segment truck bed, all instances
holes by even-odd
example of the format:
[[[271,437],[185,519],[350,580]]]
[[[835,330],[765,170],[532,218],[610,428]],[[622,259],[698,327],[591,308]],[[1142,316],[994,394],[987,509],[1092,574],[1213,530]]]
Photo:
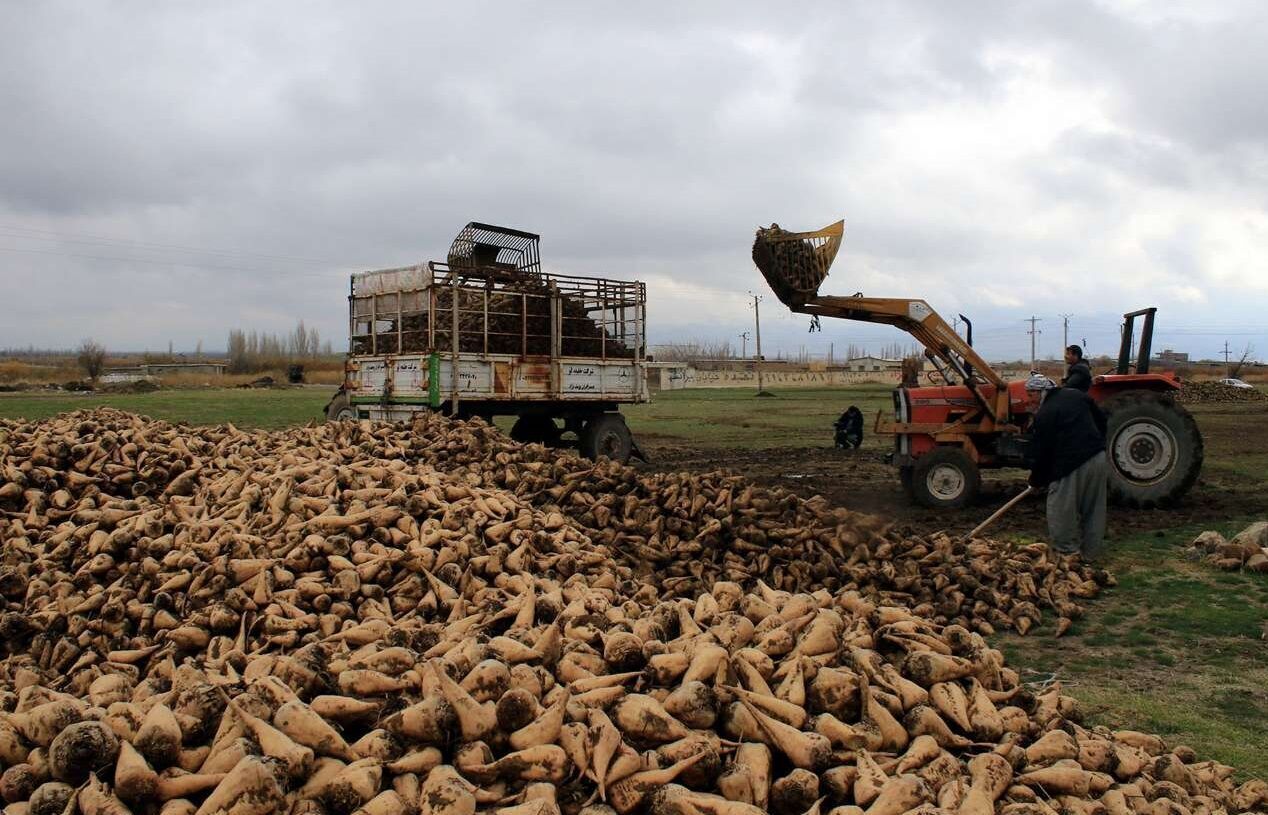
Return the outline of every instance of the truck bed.
[[[424,408],[455,410],[457,404],[481,404],[483,413],[519,413],[525,402],[593,403],[595,408],[614,409],[616,404],[647,401],[645,366],[645,288],[644,283],[493,268],[451,267],[447,264],[433,263],[420,266],[354,274],[349,297],[351,349],[343,388],[362,414],[376,418],[400,418]]]
[[[646,399],[639,374],[643,366],[631,360],[573,357],[554,360],[544,357],[523,358],[510,355],[488,355],[459,354],[457,367],[459,399],[556,400],[591,400],[613,402],[638,402]],[[386,395],[389,401],[424,404],[437,408],[450,398],[453,391],[453,359],[439,354],[408,354],[392,356],[358,356],[351,363],[347,389],[354,403],[377,403]]]

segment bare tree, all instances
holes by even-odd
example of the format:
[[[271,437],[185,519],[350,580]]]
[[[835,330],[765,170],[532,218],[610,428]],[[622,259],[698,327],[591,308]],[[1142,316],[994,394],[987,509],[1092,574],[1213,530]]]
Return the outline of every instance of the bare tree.
[[[309,337],[304,321],[300,319],[297,326],[289,339],[289,351],[293,357],[302,358],[308,356],[308,341]]]
[[[691,341],[689,342],[670,343],[654,346],[656,359],[665,362],[693,362],[727,360],[736,356],[730,341],[715,341],[711,342]]]
[[[880,354],[881,358],[885,359],[898,360],[908,355],[903,346],[900,342],[891,342],[882,347]]]
[[[250,362],[247,351],[246,334],[240,329],[233,329],[229,332],[227,349],[230,373],[242,373],[247,372]]]
[[[1254,351],[1253,345],[1248,343],[1239,359],[1234,365],[1229,368],[1227,376],[1230,378],[1239,378],[1242,370],[1248,361],[1250,361]]]
[[[90,380],[95,383],[103,371],[106,354],[105,347],[91,339],[86,339],[81,342],[78,351],[77,360],[79,365],[84,371]]]

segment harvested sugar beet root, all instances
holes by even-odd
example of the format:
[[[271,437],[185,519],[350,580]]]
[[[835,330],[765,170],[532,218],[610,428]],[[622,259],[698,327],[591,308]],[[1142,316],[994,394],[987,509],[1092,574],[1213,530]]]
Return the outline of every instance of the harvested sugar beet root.
[[[270,433],[174,426],[104,409],[35,422],[0,422],[0,520],[6,640],[0,666],[0,793],[30,813],[61,812],[72,797],[82,812],[509,813],[695,813],[823,812],[899,815],[919,808],[1019,815],[1053,808],[1130,812],[1264,809],[1268,787],[1146,733],[1085,726],[1059,684],[1029,689],[982,635],[990,626],[1038,620],[1040,603],[1068,618],[1097,586],[1083,567],[1045,549],[898,536],[879,521],[716,474],[649,475],[511,443],[489,426],[428,417],[411,428],[347,422]]]

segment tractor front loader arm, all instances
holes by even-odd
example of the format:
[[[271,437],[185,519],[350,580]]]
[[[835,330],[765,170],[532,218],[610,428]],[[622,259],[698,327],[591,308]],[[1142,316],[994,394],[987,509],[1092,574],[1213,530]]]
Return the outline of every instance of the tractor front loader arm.
[[[927,356],[940,362],[973,391],[982,407],[993,420],[999,421],[1008,415],[1006,383],[976,351],[926,302],[918,299],[823,296],[816,296],[803,304],[790,306],[793,311],[814,315],[891,325],[910,334],[924,347]],[[979,379],[995,386],[994,398],[990,399],[981,393]]]
[[[818,289],[834,260],[842,239],[844,224],[841,220],[819,231],[795,233],[784,230],[777,225],[758,229],[752,253],[755,264],[779,299],[794,312],[896,326],[913,336],[948,379],[956,377],[971,390],[983,411],[997,424],[1005,423],[1009,414],[1006,383],[990,366],[931,306],[921,299],[824,296],[818,295]],[[988,397],[981,389],[983,383],[994,385],[994,394]]]
[[[892,325],[912,335],[930,354],[941,361],[963,378],[975,373],[987,382],[1001,389],[1006,383],[975,350],[926,302],[920,299],[820,296],[809,300],[805,305],[792,310],[815,315]]]

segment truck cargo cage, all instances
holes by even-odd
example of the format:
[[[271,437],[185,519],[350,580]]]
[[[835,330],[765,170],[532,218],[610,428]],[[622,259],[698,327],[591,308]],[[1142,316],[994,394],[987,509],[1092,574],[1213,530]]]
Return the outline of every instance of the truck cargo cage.
[[[803,305],[815,297],[833,262],[841,244],[844,226],[843,221],[839,221],[818,231],[795,233],[785,231],[776,224],[758,229],[752,249],[752,256],[755,264],[781,302],[792,308]]]
[[[473,268],[518,272],[534,276],[540,274],[539,236],[525,231],[475,222],[469,222],[452,241],[447,257],[447,263],[452,269]]]
[[[424,265],[353,274],[351,280],[350,299],[350,350],[353,355],[375,355],[420,352],[426,348],[429,341],[428,302],[432,275]]]
[[[467,353],[552,357],[591,357],[599,359],[641,359],[645,354],[645,283],[544,273],[528,276],[499,267],[459,267],[438,262],[419,266],[352,275],[350,299],[351,352],[354,356],[453,351],[454,316],[453,303],[456,294],[458,352]]]
[[[463,353],[504,354],[557,357],[591,357],[599,359],[640,359],[645,353],[643,345],[646,292],[644,283],[546,273],[530,278],[512,278],[497,274],[497,270],[454,269],[449,264],[431,263],[428,267],[433,277],[431,350],[451,353],[454,328],[453,302],[456,291],[458,350]]]

